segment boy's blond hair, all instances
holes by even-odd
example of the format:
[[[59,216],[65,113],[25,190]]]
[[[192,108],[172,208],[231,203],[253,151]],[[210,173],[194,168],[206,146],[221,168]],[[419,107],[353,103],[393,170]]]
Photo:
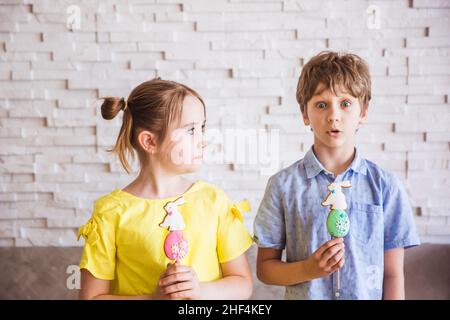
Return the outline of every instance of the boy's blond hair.
[[[335,94],[337,89],[345,90],[353,96],[359,99],[361,106],[363,110],[367,108],[371,97],[371,82],[368,65],[363,59],[354,54],[344,53],[340,53],[329,51],[323,51],[312,58],[304,65],[297,85],[296,98],[303,113],[306,109],[307,102],[312,98],[314,94],[319,94],[316,91],[319,84],[324,85],[323,90],[330,89]]]

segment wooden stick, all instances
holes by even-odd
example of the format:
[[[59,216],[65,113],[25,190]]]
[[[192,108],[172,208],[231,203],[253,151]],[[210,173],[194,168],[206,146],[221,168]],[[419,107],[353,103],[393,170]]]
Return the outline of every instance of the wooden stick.
[[[338,298],[340,297],[340,269],[338,269],[337,272],[337,287],[335,293],[335,297]],[[332,237],[333,239],[336,237]]]
[[[340,269],[338,269],[337,272],[337,289],[335,293],[335,297],[338,298],[340,295]]]

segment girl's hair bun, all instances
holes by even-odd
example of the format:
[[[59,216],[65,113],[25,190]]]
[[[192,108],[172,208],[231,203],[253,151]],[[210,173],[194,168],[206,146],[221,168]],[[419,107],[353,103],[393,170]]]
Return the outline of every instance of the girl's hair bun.
[[[101,113],[103,118],[107,120],[111,120],[111,119],[115,118],[118,113],[126,108],[126,102],[124,98],[122,97],[105,97],[103,103],[101,107]]]

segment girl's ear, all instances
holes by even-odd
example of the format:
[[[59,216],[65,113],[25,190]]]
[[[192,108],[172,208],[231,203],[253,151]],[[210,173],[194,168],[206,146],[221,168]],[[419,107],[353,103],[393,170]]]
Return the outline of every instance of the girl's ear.
[[[140,146],[145,152],[150,153],[152,154],[156,152],[156,147],[157,147],[155,134],[149,131],[143,130],[138,135],[138,141]]]

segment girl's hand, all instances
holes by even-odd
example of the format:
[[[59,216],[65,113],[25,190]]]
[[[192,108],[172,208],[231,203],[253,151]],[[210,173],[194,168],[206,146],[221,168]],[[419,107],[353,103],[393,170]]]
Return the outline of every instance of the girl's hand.
[[[313,278],[321,278],[329,275],[341,268],[345,262],[344,252],[345,254],[345,246],[343,242],[343,238],[335,238],[325,243],[310,256],[308,258],[306,262],[308,270],[310,271]]]
[[[161,288],[161,293],[168,296],[169,299],[201,299],[200,283],[194,269],[191,267],[181,265],[177,262],[173,264],[169,264],[163,278],[162,276],[157,286]]]
[[[155,292],[149,296],[153,300],[168,300],[171,298],[163,292],[164,288],[161,285],[161,279],[165,278],[167,274],[167,270],[165,270],[161,275]]]

